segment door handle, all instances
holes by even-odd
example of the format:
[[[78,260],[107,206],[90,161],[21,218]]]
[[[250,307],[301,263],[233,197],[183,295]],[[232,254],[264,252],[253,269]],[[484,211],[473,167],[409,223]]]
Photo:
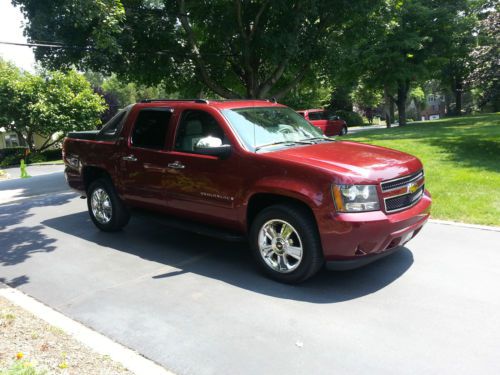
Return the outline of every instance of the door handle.
[[[137,157],[136,157],[133,155],[130,155],[122,157],[123,160],[128,161],[132,161],[134,162],[138,160]]]
[[[185,168],[185,164],[184,166],[181,162],[178,161],[174,161],[176,162],[169,163],[168,166],[167,164],[168,168],[177,169],[183,169]]]

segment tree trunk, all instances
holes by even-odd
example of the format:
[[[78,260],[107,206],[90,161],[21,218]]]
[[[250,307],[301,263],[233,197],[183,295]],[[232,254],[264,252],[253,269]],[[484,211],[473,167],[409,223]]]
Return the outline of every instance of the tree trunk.
[[[416,113],[416,117],[418,117],[414,120],[419,121],[421,120],[421,105],[416,99],[415,101]]]
[[[452,111],[451,108],[451,104],[452,100],[451,96],[447,91],[445,94],[445,99],[446,113],[447,115],[451,115]]]
[[[409,82],[407,79],[406,81],[402,81],[398,82],[398,94],[396,104],[398,108],[399,127],[400,126],[405,126],[406,124],[406,105],[407,97],[409,89]]]
[[[389,106],[390,112],[391,124],[394,123],[395,117],[395,103],[392,97],[390,97],[390,108]]]
[[[36,152],[36,148],[34,140],[34,135],[32,132],[28,132],[26,138],[26,142],[28,146],[30,153],[34,153]]]
[[[455,115],[457,116],[461,116],[462,114],[462,100],[463,88],[463,84],[461,80],[457,79],[455,83],[455,105],[456,103],[455,110]]]
[[[392,118],[391,111],[391,106],[392,102],[387,86],[384,86],[384,114],[386,123],[386,127],[389,128],[391,127],[393,116]]]

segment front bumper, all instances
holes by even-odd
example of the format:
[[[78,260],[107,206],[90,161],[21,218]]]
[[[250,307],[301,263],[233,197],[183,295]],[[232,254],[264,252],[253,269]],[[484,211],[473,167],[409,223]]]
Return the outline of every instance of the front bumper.
[[[339,271],[343,271],[350,270],[362,267],[376,261],[386,257],[396,252],[402,248],[398,246],[377,254],[372,255],[368,256],[364,256],[349,260],[332,260],[326,262],[326,267],[328,270]]]
[[[426,191],[424,195],[416,205],[406,210],[391,214],[387,214],[381,211],[361,213],[340,214],[332,213],[322,216],[318,222],[325,259],[329,268],[336,269],[352,269],[367,264],[391,253],[417,235],[430,216],[431,200],[430,194]],[[346,262],[343,266],[341,262]]]

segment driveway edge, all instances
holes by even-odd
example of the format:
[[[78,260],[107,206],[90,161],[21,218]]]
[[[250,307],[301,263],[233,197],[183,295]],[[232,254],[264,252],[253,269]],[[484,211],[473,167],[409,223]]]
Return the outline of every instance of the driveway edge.
[[[82,324],[71,319],[18,290],[0,283],[0,295],[16,305],[24,309],[53,326],[58,328],[99,354],[108,356],[113,360],[121,364],[129,370],[137,374],[160,375],[175,375],[159,365],[136,352],[87,327]]]
[[[483,230],[490,231],[500,232],[500,227],[494,226],[479,225],[475,224],[470,224],[458,222],[449,221],[434,219],[430,219],[429,222],[432,223],[444,225],[456,226],[461,227],[473,229]]]

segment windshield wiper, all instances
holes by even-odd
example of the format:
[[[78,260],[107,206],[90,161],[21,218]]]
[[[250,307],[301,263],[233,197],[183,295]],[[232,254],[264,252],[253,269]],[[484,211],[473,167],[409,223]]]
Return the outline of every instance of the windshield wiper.
[[[306,140],[302,140],[300,141],[283,141],[275,142],[259,146],[258,145],[255,149],[255,153],[256,152],[265,147],[268,147],[278,145],[285,145],[290,146],[296,144],[305,144],[310,145],[314,143],[308,142],[304,141]]]
[[[307,138],[300,141],[316,141],[318,140],[328,142],[333,142],[336,140],[326,137],[315,137],[311,138]]]

